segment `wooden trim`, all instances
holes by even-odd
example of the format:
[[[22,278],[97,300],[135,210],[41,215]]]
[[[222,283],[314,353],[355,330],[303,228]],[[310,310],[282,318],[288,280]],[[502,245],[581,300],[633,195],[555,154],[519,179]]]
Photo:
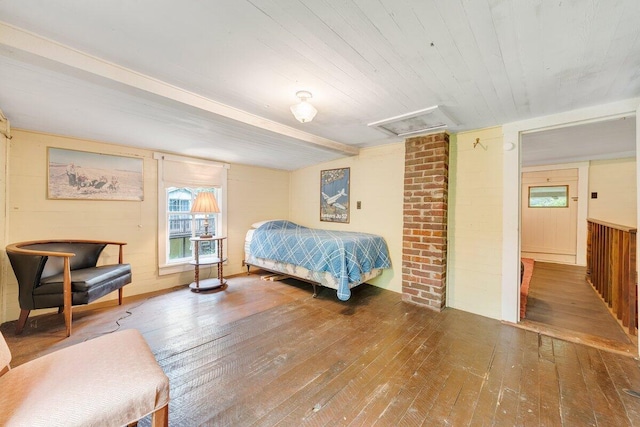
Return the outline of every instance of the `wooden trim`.
[[[620,277],[620,271],[621,257],[620,244],[621,240],[620,237],[621,231],[614,229],[611,230],[612,236],[612,247],[610,253],[609,261],[611,274],[610,276],[611,284],[611,302],[610,307],[619,319],[621,310],[619,302],[621,288]]]
[[[66,328],[66,336],[70,338],[72,327],[72,302],[71,281],[70,258],[76,255],[72,252],[42,251],[22,248],[26,246],[37,244],[64,243],[72,244],[77,243],[112,245],[119,245],[119,264],[123,264],[123,246],[127,244],[126,242],[107,241],[84,239],[75,239],[67,240],[51,239],[49,240],[40,240],[20,242],[11,244],[6,247],[6,252],[11,253],[36,256],[59,257],[63,257],[63,310]],[[119,305],[122,305],[123,293],[121,287],[118,294],[118,299]]]
[[[628,305],[629,315],[629,334],[635,335],[638,318],[636,313],[637,307],[637,279],[636,260],[637,240],[636,231],[630,231],[629,258],[630,273],[629,276],[629,298],[630,304]]]
[[[158,409],[152,413],[152,417],[151,422],[152,427],[168,427],[169,413],[169,408],[168,404]]]
[[[628,232],[635,231],[633,232],[637,231],[637,228],[625,226],[623,225],[611,223],[590,218],[588,218],[587,221],[595,224],[602,225],[606,227],[623,231]]]
[[[71,335],[72,307],[71,283],[70,264],[70,257],[66,256],[64,257],[63,278],[63,289],[64,311],[64,315],[65,321],[67,338]]]
[[[64,243],[83,243],[96,244],[115,245],[119,245],[121,254],[120,257],[122,257],[122,246],[128,244],[125,242],[107,241],[95,240],[73,239],[66,240],[54,239],[50,239],[48,240],[40,240],[12,243],[6,247],[6,252],[30,255],[49,256],[75,256],[75,254],[71,252],[43,251],[25,249],[22,247],[35,244]]]
[[[609,307],[612,313],[628,330],[629,335],[635,335],[637,328],[637,279],[636,262],[637,234],[636,229],[596,220],[589,220],[588,225],[587,262],[587,280],[600,295]]]
[[[588,222],[587,225],[587,243],[586,248],[587,252],[586,256],[587,260],[586,280],[591,282],[592,278],[592,268],[593,248],[592,241],[594,233],[593,232],[593,227],[594,227],[592,223]]]
[[[630,255],[629,251],[630,233],[623,233],[622,270],[622,277],[621,281],[622,287],[621,293],[622,293],[622,311],[621,320],[624,327],[629,327],[629,311],[627,308],[631,303],[629,294],[631,281],[629,270],[629,265]]]
[[[341,143],[250,113],[167,83],[160,80],[112,63],[40,36],[2,22],[0,22],[0,32],[3,36],[3,43],[13,48],[33,54],[39,57],[61,63],[73,68],[117,83],[126,85],[153,95],[179,102],[188,106],[255,127],[264,131],[271,132],[300,141],[309,146],[332,151],[348,156],[359,155],[359,147]]]

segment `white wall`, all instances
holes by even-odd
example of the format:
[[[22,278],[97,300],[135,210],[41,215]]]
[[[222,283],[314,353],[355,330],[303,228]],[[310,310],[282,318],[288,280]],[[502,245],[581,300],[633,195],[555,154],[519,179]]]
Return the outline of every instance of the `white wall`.
[[[318,228],[374,233],[384,237],[388,245],[393,268],[385,270],[383,274],[369,283],[397,292],[401,292],[402,278],[402,237],[403,215],[404,161],[404,142],[385,146],[362,149],[358,156],[350,157],[294,171],[291,176],[290,220],[301,225]],[[320,222],[320,170],[350,167],[350,224]],[[361,201],[362,209],[356,210],[356,201]]]
[[[448,238],[447,306],[497,319],[501,319],[502,221],[503,189],[502,174],[503,140],[501,128],[497,127],[460,133],[451,138],[450,160]],[[480,142],[473,148],[478,137]]]
[[[635,228],[637,215],[636,208],[637,201],[636,176],[636,158],[626,158],[622,159],[591,161],[589,171],[589,184],[588,217],[595,219]],[[593,200],[590,196],[592,192],[597,192],[597,198]]]

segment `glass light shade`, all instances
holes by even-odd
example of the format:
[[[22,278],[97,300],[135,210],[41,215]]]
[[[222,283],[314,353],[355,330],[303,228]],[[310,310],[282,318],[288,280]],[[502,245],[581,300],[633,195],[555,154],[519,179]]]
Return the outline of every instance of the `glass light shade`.
[[[301,102],[290,107],[291,111],[296,119],[302,123],[311,122],[317,113],[317,111],[315,107],[305,100],[302,100]]]

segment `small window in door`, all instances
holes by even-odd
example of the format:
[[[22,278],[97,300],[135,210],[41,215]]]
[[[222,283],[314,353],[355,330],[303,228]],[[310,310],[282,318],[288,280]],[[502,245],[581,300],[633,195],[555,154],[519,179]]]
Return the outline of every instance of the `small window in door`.
[[[533,186],[529,187],[529,199],[528,206],[531,208],[545,208],[568,207],[568,188],[567,184],[562,186]]]

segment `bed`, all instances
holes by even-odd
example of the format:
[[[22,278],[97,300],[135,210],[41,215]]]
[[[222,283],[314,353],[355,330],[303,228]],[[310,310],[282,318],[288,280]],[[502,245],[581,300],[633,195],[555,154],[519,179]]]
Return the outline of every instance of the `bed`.
[[[317,285],[335,289],[339,299],[345,301],[350,298],[352,288],[381,274],[383,269],[390,267],[390,260],[386,243],[381,236],[365,233],[323,230],[304,227],[289,221],[281,220],[258,222],[247,232],[245,240],[245,261],[248,271],[251,266],[305,281],[313,284],[314,296],[317,296]]]

